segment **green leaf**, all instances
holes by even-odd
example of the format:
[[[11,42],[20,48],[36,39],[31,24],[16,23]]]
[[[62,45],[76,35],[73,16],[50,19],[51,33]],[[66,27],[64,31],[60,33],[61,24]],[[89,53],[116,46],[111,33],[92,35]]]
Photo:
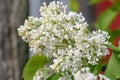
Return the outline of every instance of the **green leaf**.
[[[111,36],[110,41],[112,41],[117,37],[120,35],[120,29],[119,29],[112,31],[108,31],[110,36]]]
[[[54,74],[47,79],[48,80],[56,80],[61,77],[61,74],[59,73],[55,73],[57,74]]]
[[[97,28],[103,30],[108,30],[108,28],[118,13],[118,11],[116,11],[111,8],[108,9],[99,16],[96,24]]]
[[[103,67],[105,64],[103,62],[99,62],[99,64],[98,65],[94,65],[94,66],[90,64],[88,65],[90,69],[90,72],[95,73],[93,74],[97,75],[101,72]]]
[[[110,78],[110,80],[117,80],[118,79],[119,80],[120,76],[120,61],[117,59],[120,59],[120,58],[118,58],[115,52],[114,52],[111,57],[106,70],[105,73],[106,76]]]
[[[69,2],[70,8],[72,11],[79,12],[80,4],[78,0],[70,0]]]
[[[115,1],[114,6],[112,8],[115,10],[120,11],[120,2],[119,1]]]
[[[105,0],[89,0],[88,4],[89,2],[89,5],[93,5],[101,2]]]
[[[94,70],[94,74],[97,75],[100,73],[104,65],[101,61],[95,68]]]
[[[41,68],[47,63],[48,63],[48,61],[46,57],[47,56],[41,55],[40,56],[37,54],[35,54],[28,62],[25,67],[23,71],[23,74],[24,80],[33,80],[33,78],[37,70]]]

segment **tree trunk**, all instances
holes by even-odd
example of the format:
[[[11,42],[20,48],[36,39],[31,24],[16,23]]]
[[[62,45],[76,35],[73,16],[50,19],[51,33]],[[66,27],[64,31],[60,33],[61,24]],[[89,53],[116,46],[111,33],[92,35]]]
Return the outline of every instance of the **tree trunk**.
[[[22,23],[23,25],[24,20],[27,18],[28,12],[28,0],[0,0],[0,80],[21,80],[21,78],[23,67],[25,64],[28,58],[28,49],[27,44],[26,44],[18,37],[17,33],[17,29]]]

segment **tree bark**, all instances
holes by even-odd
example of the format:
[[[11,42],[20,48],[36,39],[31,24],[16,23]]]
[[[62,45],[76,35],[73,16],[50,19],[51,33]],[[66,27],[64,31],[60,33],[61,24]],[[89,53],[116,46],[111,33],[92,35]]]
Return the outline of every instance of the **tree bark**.
[[[22,23],[23,25],[24,20],[27,18],[28,12],[28,0],[0,0],[0,80],[21,80],[22,70],[23,72],[23,67],[25,64],[28,58],[28,48],[27,44],[26,44],[18,37],[17,33],[17,29]]]

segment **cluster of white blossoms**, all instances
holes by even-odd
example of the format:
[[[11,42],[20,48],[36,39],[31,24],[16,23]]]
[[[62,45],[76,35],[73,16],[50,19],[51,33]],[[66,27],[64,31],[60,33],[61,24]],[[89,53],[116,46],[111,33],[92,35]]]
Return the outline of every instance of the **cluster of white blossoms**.
[[[96,76],[92,73],[90,73],[90,70],[87,66],[86,68],[82,68],[80,72],[79,70],[75,75],[74,73],[74,79],[77,80],[109,80],[109,78],[105,77],[105,76],[100,74],[97,76]]]
[[[69,71],[74,78],[76,80],[97,80],[95,76],[88,71],[84,74],[81,73],[81,69],[90,65],[92,65],[93,66],[98,64],[101,58],[109,54],[107,47],[105,45],[109,43],[107,40],[109,39],[109,36],[107,32],[98,30],[99,31],[94,31],[92,32],[87,29],[88,25],[81,13],[77,14],[76,12],[69,11],[71,12],[66,13],[66,6],[62,4],[64,3],[58,1],[58,2],[52,1],[47,7],[46,3],[43,3],[43,5],[40,9],[40,11],[41,17],[39,18],[29,17],[28,20],[26,20],[24,25],[19,27],[18,30],[19,34],[22,38],[24,41],[28,42],[31,49],[34,53],[43,54],[45,54],[47,57],[52,58],[53,62],[50,66],[51,69],[56,72],[64,72]],[[42,80],[37,78],[33,80]],[[61,79],[64,80],[70,80],[68,79]]]
[[[77,72],[76,71],[80,70],[83,67],[90,66],[88,65],[93,65],[93,66],[98,64],[101,58],[108,54],[109,54],[109,53],[106,46],[104,45],[108,43],[106,40],[108,36],[106,32],[101,31],[97,31],[95,32],[87,34],[89,35],[83,36],[79,36],[75,35],[74,37],[75,37],[79,38],[74,40],[75,42],[77,39],[77,42],[72,43],[73,45],[74,46],[70,45],[69,45],[65,48],[59,48],[54,54],[53,52],[53,56],[56,58],[53,60],[54,64],[50,65],[50,67],[58,72],[61,71],[71,71],[73,74]],[[81,38],[82,37],[84,38]]]
[[[111,80],[109,78],[105,77],[105,76],[100,74],[97,76],[90,72],[90,69],[87,67],[83,68],[80,69],[82,70],[79,70],[76,74],[72,74],[74,75],[73,79],[71,75],[67,73],[68,74],[64,75],[57,80],[74,80],[72,79],[77,80]]]

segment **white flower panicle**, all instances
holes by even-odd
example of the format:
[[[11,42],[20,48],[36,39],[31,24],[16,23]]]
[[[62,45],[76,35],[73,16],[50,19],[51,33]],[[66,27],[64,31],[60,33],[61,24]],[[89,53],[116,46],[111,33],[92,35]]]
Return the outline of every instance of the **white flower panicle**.
[[[79,70],[75,75],[74,73],[74,80],[111,80],[109,79],[103,75],[99,74],[100,75],[96,76],[92,73],[91,73],[89,68],[87,66],[86,68],[82,68],[80,72]]]
[[[20,28],[18,28],[19,35],[21,36],[24,41],[28,42],[31,49],[34,53],[43,54],[44,54],[48,57],[53,59],[53,64],[50,65],[50,68],[54,70],[56,72],[61,72],[69,71],[73,75],[75,80],[92,80],[96,80],[96,77],[93,78],[94,75],[90,73],[86,73],[85,75],[82,73],[78,71],[82,70],[80,69],[86,67],[89,65],[93,65],[93,66],[98,64],[101,58],[105,56],[109,53],[106,46],[105,45],[110,43],[107,41],[109,38],[109,36],[107,32],[98,30],[99,31],[95,31],[91,32],[87,29],[88,25],[81,13],[77,14],[76,12],[69,11],[71,12],[66,13],[66,5],[63,5],[63,3],[58,1],[57,2],[53,1],[47,7],[46,3],[43,3],[43,5],[40,9],[41,18],[36,18],[30,17],[26,20],[24,25],[20,26]],[[88,76],[92,78],[89,79],[85,76]],[[65,79],[61,78],[63,80],[67,80],[65,77]],[[36,80],[42,80],[40,79],[33,79]],[[85,77],[85,78],[82,79],[82,77]]]
[[[66,45],[66,40],[68,41],[69,39],[69,43],[70,45],[72,40],[73,42],[75,35],[77,35],[78,33],[79,38],[81,34],[84,34],[87,29],[87,27],[86,29],[87,23],[86,24],[85,19],[80,12],[80,14],[75,13],[77,12],[72,12],[72,11],[67,14],[66,11],[66,6],[63,5],[61,1],[60,3],[59,1],[57,2],[52,2],[48,7],[44,2],[44,4],[40,9],[42,17],[38,18],[29,17],[28,20],[26,20],[24,25],[19,28],[18,29],[19,34],[22,38],[24,41],[28,42],[30,46],[32,51],[35,53],[44,53],[48,56],[51,56],[56,47],[65,47]]]
[[[87,67],[83,68],[80,69],[82,70],[80,70],[76,73],[72,75],[74,76],[72,76],[68,73],[62,74],[64,75],[57,80],[74,80],[72,79],[77,80],[110,80],[110,79],[101,74],[100,74],[97,76],[90,72],[90,69]]]
[[[58,72],[61,71],[65,71],[67,70],[75,73],[77,71],[81,68],[89,65],[89,64],[93,65],[93,66],[98,64],[101,58],[105,56],[109,53],[106,46],[104,45],[109,43],[107,42],[109,41],[106,41],[109,37],[107,33],[99,30],[100,31],[94,31],[93,33],[89,33],[89,34],[85,36],[81,36],[84,38],[78,37],[80,36],[75,35],[76,38],[77,36],[79,40],[77,40],[77,43],[76,41],[73,48],[70,44],[67,48],[58,49],[57,52],[53,53],[53,56],[56,58],[52,61],[55,63],[50,66],[50,67]]]

